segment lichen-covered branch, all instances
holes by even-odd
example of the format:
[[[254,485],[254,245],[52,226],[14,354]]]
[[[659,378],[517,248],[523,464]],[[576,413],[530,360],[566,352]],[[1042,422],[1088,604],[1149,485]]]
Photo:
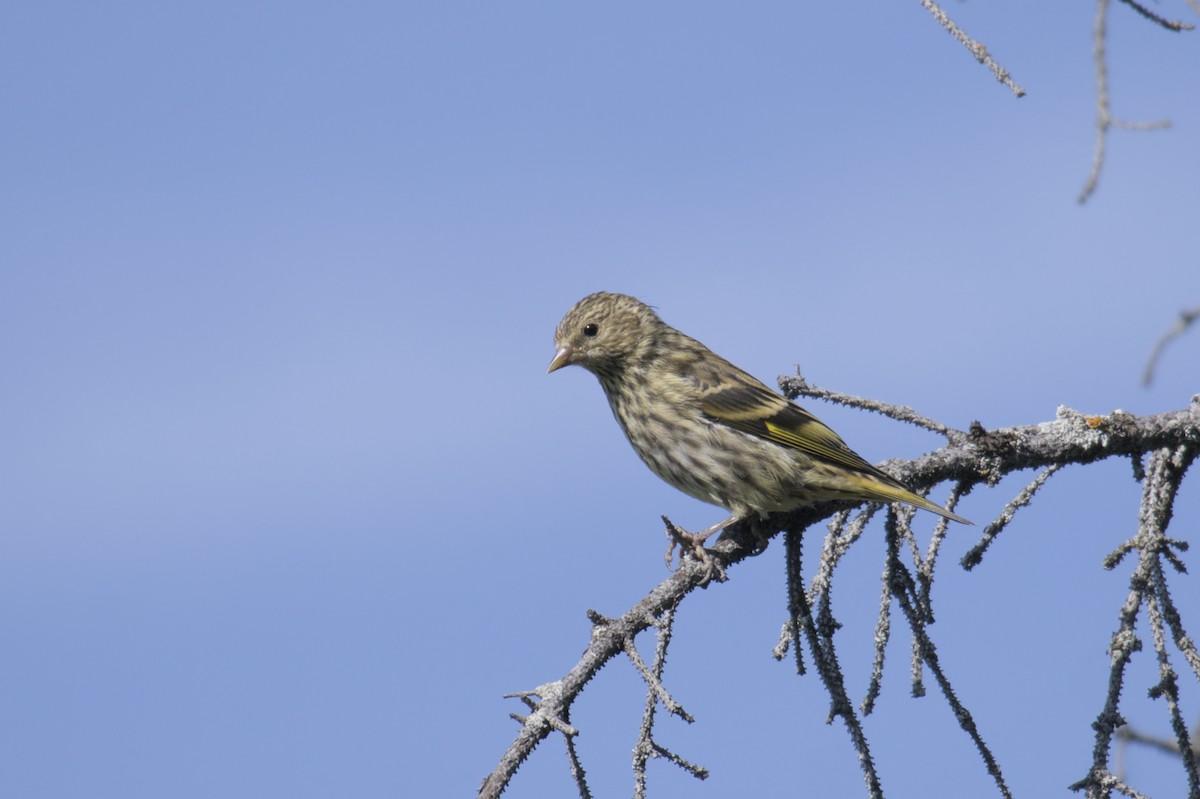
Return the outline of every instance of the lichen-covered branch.
[[[1143,607],[1149,616],[1161,678],[1156,695],[1165,699],[1181,752],[1189,750],[1178,699],[1178,676],[1171,666],[1168,643],[1181,653],[1193,676],[1200,682],[1200,656],[1168,591],[1167,573],[1182,569],[1180,554],[1187,544],[1167,536],[1175,494],[1200,446],[1200,395],[1183,409],[1141,417],[1119,411],[1091,416],[1060,406],[1052,421],[988,431],[976,422],[968,432],[923,423],[947,436],[948,446],[910,461],[889,461],[880,466],[920,491],[946,481],[953,485],[952,503],[976,486],[990,486],[1014,471],[1041,469],[1040,475],[1005,506],[970,557],[970,566],[982,562],[987,544],[1058,468],[1126,456],[1137,466],[1149,455],[1146,467],[1134,469],[1146,482],[1138,532],[1104,564],[1114,569],[1127,554],[1138,553],[1138,563],[1111,647],[1113,662],[1106,702],[1095,724],[1097,740],[1092,767],[1076,787],[1095,797],[1114,793],[1139,796],[1107,766],[1111,741],[1123,722],[1118,706],[1127,662],[1141,649],[1134,624]],[[521,723],[514,740],[480,788],[480,797],[498,797],[539,743],[552,734],[564,735],[571,753],[568,763],[583,796],[587,789],[571,740],[585,724],[570,717],[571,705],[601,668],[624,654],[647,683],[646,711],[637,747],[638,783],[643,786],[647,762],[663,758],[702,777],[703,769],[655,745],[652,735],[657,704],[682,718],[691,719],[671,697],[664,672],[666,647],[675,610],[693,590],[705,586],[718,590],[710,564],[688,556],[678,569],[618,619],[593,615],[589,643],[578,663],[560,679],[518,695],[531,712],[513,716]],[[856,514],[853,504],[835,502],[771,516],[752,531],[747,524],[732,527],[706,554],[722,573],[761,550],[763,532],[785,531],[788,553],[788,617],[775,653],[782,658],[789,647],[795,648],[797,672],[806,672],[798,647],[803,637],[831,700],[830,718],[842,717],[866,779],[868,796],[883,796],[883,786],[874,768],[868,741],[844,686],[844,678],[834,650],[834,636],[839,626],[833,616],[829,593],[841,558],[852,547],[879,506],[869,505]],[[914,692],[918,692],[922,664],[930,668],[965,732],[974,740],[1002,795],[1008,795],[998,764],[940,664],[927,628],[935,606],[932,590],[938,546],[936,537],[922,557],[907,529],[908,513],[889,512],[888,532],[894,542],[884,573],[886,585],[881,620],[896,601],[914,637]],[[921,423],[912,410],[835,395],[807,385],[797,377],[779,381],[787,396],[817,396],[875,409],[894,417]],[[814,576],[806,588],[800,566],[800,548],[804,531],[822,520],[831,520]],[[634,656],[633,639],[649,627],[659,631],[659,647],[652,667]],[[1196,758],[1192,753],[1182,757],[1191,790],[1197,791]],[[900,558],[901,546],[913,561],[911,569]],[[877,672],[882,675],[883,659],[877,652]]]
[[[1159,666],[1160,683],[1151,690],[1151,697],[1165,699],[1189,788],[1189,797],[1200,797],[1200,775],[1178,701],[1178,677],[1171,665],[1166,640],[1167,627],[1172,626],[1176,644],[1190,661],[1195,662],[1195,646],[1175,622],[1179,617],[1168,590],[1162,562],[1174,560],[1166,554],[1187,545],[1166,536],[1166,530],[1172,516],[1175,497],[1184,475],[1200,449],[1192,440],[1175,446],[1160,448],[1153,453],[1146,468],[1138,529],[1132,538],[1106,559],[1105,567],[1113,569],[1131,552],[1138,551],[1139,561],[1130,579],[1130,592],[1119,614],[1119,626],[1110,646],[1111,663],[1108,690],[1103,708],[1092,726],[1096,732],[1092,764],[1086,776],[1071,787],[1093,799],[1107,798],[1120,782],[1109,764],[1112,742],[1126,722],[1119,710],[1127,666],[1144,645],[1135,630],[1143,609],[1147,614],[1152,634],[1152,643]],[[1193,665],[1193,672],[1200,678],[1200,671]]]

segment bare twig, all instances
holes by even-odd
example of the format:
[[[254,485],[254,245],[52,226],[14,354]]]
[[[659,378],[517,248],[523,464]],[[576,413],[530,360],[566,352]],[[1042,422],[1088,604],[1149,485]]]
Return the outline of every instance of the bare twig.
[[[935,645],[928,633],[929,618],[922,611],[917,600],[916,585],[907,569],[900,560],[898,543],[893,521],[889,518],[889,563],[890,593],[898,603],[914,636],[914,648],[922,661],[928,666],[959,723],[961,729],[970,737],[1002,795],[1007,799],[1013,799],[1004,779],[998,762],[984,740],[972,715],[956,694],[948,677],[941,666]],[[914,677],[914,688],[921,685],[919,677]],[[919,658],[914,657],[914,670]]]
[[[1105,797],[1114,789],[1126,792],[1109,765],[1109,752],[1116,733],[1126,723],[1119,709],[1128,664],[1143,645],[1135,630],[1142,607],[1147,609],[1161,680],[1150,695],[1167,698],[1169,714],[1189,784],[1190,797],[1200,796],[1200,775],[1178,704],[1177,680],[1167,655],[1165,629],[1178,614],[1167,590],[1162,567],[1163,554],[1177,544],[1164,534],[1172,515],[1176,493],[1185,472],[1200,450],[1195,442],[1187,441],[1176,446],[1160,448],[1153,453],[1146,468],[1138,530],[1131,540],[1104,561],[1107,568],[1115,568],[1125,553],[1137,550],[1140,559],[1130,579],[1130,592],[1119,614],[1119,628],[1113,637],[1110,649],[1111,662],[1108,691],[1103,709],[1092,726],[1096,733],[1092,765],[1087,775],[1071,788],[1086,791],[1089,797]],[[1177,643],[1194,653],[1195,647],[1180,629],[1174,635]]]
[[[657,628],[658,641],[653,669],[647,667],[636,647],[635,641],[632,637],[626,640],[624,647],[626,655],[647,683],[648,695],[647,701],[651,711],[648,715],[653,716],[653,708],[656,701],[661,702],[668,712],[692,724],[695,720],[667,691],[661,680],[662,671],[665,665],[666,650],[673,631],[674,608],[670,608],[659,618],[650,620],[653,626]]]
[[[872,799],[883,799],[882,788],[865,732],[845,689],[843,672],[837,659],[833,637],[839,626],[832,613],[830,596],[826,593],[820,597],[817,616],[814,620],[805,590],[791,590],[789,596],[791,603],[790,614],[793,625],[805,633],[817,671],[831,698],[829,721],[836,717],[842,719],[850,736],[866,781],[868,796]]]
[[[1143,371],[1142,380],[1142,385],[1147,387],[1151,384],[1157,364],[1166,345],[1183,334],[1200,316],[1200,305],[1189,310],[1181,311],[1177,320],[1163,335],[1156,343]]]
[[[964,440],[966,434],[920,414],[909,406],[900,406],[847,394],[810,385],[797,368],[797,375],[778,378],[778,384],[782,393],[791,400],[801,396],[829,401],[834,403],[876,412],[899,421],[910,423],[944,436],[952,442]]]
[[[1177,20],[1170,20],[1161,16],[1134,0],[1121,0],[1139,14],[1149,20],[1168,30],[1176,32],[1195,29],[1194,25]]]
[[[881,579],[881,594],[880,605],[873,637],[874,651],[871,674],[865,696],[860,706],[863,716],[869,715],[873,712],[875,703],[881,693],[886,650],[890,637],[891,627],[892,583],[891,566],[891,558],[885,560],[884,570]]]
[[[972,569],[982,561],[983,555],[994,539],[1004,530],[1014,517],[1017,510],[1028,505],[1036,493],[1054,473],[1065,464],[1051,464],[1009,502],[1001,512],[999,516],[983,530],[981,540],[965,554],[961,560],[962,566],[968,570]]]
[[[673,631],[675,607],[665,609],[659,618],[650,620],[657,629],[657,641],[655,659],[652,669],[647,670],[631,639],[626,644],[627,654],[639,669],[647,683],[648,689],[639,738],[634,748],[635,799],[646,799],[646,768],[649,760],[655,758],[667,759],[700,780],[707,779],[708,770],[686,760],[657,743],[652,737],[657,705],[660,700],[669,711],[690,723],[695,720],[666,692],[661,680],[665,664],[667,651]]]
[[[572,777],[576,784],[580,799],[591,799],[592,795],[586,779],[586,773],[575,745],[576,734],[564,734],[569,765]],[[563,721],[569,721],[569,709],[564,712]]]
[[[950,528],[949,521],[943,517],[939,519],[935,526],[933,535],[928,546],[924,560],[919,563],[919,576],[922,581],[923,596],[927,599],[927,581],[931,582],[942,542],[944,541]],[[947,508],[952,511],[957,507],[960,498],[969,490],[969,485],[959,482],[951,492],[946,504]]]
[[[978,62],[988,67],[996,78],[1000,82],[1009,88],[1017,97],[1025,96],[1025,91],[1013,81],[1007,70],[1003,69],[990,55],[984,45],[968,36],[933,0],[921,0],[921,4],[937,19],[940,24],[973,55]]]
[[[1097,0],[1093,26],[1093,52],[1096,87],[1096,138],[1091,169],[1077,200],[1078,204],[1084,204],[1096,190],[1104,162],[1108,133],[1114,127],[1128,130],[1145,131],[1165,129],[1171,126],[1170,120],[1160,120],[1149,122],[1133,122],[1115,119],[1111,113],[1107,68],[1107,14],[1110,0]],[[1182,22],[1166,20],[1133,0],[1121,0],[1141,15],[1167,29],[1174,31],[1190,30],[1195,26]]]
[[[1097,115],[1096,120],[1096,136],[1091,169],[1077,200],[1079,204],[1085,203],[1095,191],[1104,162],[1108,130],[1112,123],[1109,107],[1106,48],[1107,15],[1109,0],[1097,0],[1093,29],[1093,53],[1095,74]]]
[[[803,534],[799,532],[788,531],[785,536],[786,582],[788,594],[788,619],[785,625],[787,636],[786,640],[781,642],[782,646],[777,646],[774,655],[780,661],[786,652],[788,644],[792,647],[797,675],[807,674],[800,637],[801,630],[800,617],[802,611],[808,607],[808,597],[805,593],[804,581],[802,571],[802,556]]]

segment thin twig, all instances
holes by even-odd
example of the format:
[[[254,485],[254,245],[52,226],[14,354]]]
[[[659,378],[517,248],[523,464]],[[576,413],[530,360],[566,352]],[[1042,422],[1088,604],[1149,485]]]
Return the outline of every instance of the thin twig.
[[[1184,474],[1200,450],[1192,441],[1177,446],[1161,448],[1153,452],[1146,466],[1138,529],[1131,541],[1132,546],[1122,546],[1103,563],[1108,568],[1115,568],[1125,552],[1136,550],[1140,559],[1130,578],[1130,591],[1119,613],[1119,628],[1111,640],[1109,685],[1104,707],[1092,725],[1096,733],[1092,764],[1086,776],[1071,787],[1075,790],[1086,790],[1089,796],[1106,796],[1112,789],[1128,792],[1115,776],[1109,764],[1109,753],[1117,732],[1126,723],[1119,709],[1128,664],[1143,645],[1136,632],[1140,609],[1146,608],[1160,670],[1160,682],[1150,694],[1165,697],[1193,799],[1200,796],[1200,773],[1195,755],[1190,751],[1188,735],[1178,707],[1176,679],[1165,649],[1165,626],[1171,626],[1177,612],[1168,592],[1162,567],[1163,553],[1171,548],[1172,542],[1165,533],[1171,519],[1176,495]],[[1195,651],[1181,627],[1172,635]]]
[[[647,694],[639,737],[634,749],[635,799],[645,799],[647,764],[650,759],[661,758],[668,760],[702,781],[708,777],[708,770],[689,761],[659,745],[653,738],[656,708],[659,701],[672,712],[690,723],[694,720],[667,692],[662,683],[662,676],[665,666],[667,651],[673,632],[673,623],[676,606],[665,608],[659,617],[650,620],[653,626],[657,628],[657,637],[655,657],[653,667],[648,670],[632,641],[627,642],[626,653],[642,674],[647,684]]]
[[[831,707],[828,722],[840,715],[853,742],[871,799],[883,799],[882,788],[865,733],[846,692],[843,673],[837,658],[832,635],[840,626],[832,616],[829,594],[820,594],[818,618],[814,620],[808,593],[804,587],[801,568],[802,538],[800,532],[790,530],[785,533],[788,598],[788,621],[798,674],[805,674],[805,666],[801,656],[800,633],[808,640],[813,659],[819,675],[831,697]]]
[[[967,552],[960,561],[964,569],[971,570],[982,561],[983,555],[992,542],[1010,523],[1019,509],[1028,505],[1036,493],[1055,472],[1062,468],[1063,464],[1051,464],[1017,494],[1005,507],[996,519],[983,530],[980,541]]]
[[[1169,20],[1159,15],[1148,8],[1133,0],[1120,0],[1145,18],[1153,22],[1170,31],[1178,32],[1195,29],[1194,25],[1177,20]]]
[[[586,779],[586,772],[579,757],[575,744],[576,735],[565,735],[566,746],[569,765],[572,777],[576,784],[580,799],[591,799],[592,795]],[[564,721],[569,721],[569,708],[563,714]]]
[[[1151,384],[1157,364],[1165,347],[1172,341],[1183,334],[1200,316],[1200,305],[1195,308],[1180,312],[1179,317],[1176,321],[1163,335],[1156,343],[1143,371],[1142,380],[1142,385],[1147,387]]]
[[[1017,97],[1025,96],[1025,91],[1013,81],[1007,70],[1003,69],[990,55],[984,45],[968,36],[933,0],[921,0],[921,4],[935,17],[941,25],[973,55],[978,62],[988,67],[996,78],[1000,82],[1009,88]]]
[[[782,376],[777,379],[782,393],[789,399],[795,400],[799,395],[875,412],[896,420],[913,424],[944,436],[953,443],[965,438],[965,434],[928,417],[924,416],[907,406],[901,406],[821,388],[810,385],[798,371],[795,376]]]
[[[1096,136],[1091,169],[1077,200],[1078,204],[1084,204],[1096,190],[1105,159],[1107,139],[1111,128],[1116,127],[1127,130],[1140,131],[1160,130],[1171,127],[1171,121],[1166,119],[1149,122],[1134,122],[1115,119],[1111,113],[1107,67],[1107,17],[1109,0],[1097,0],[1093,29],[1093,52],[1096,88]],[[1191,30],[1194,26],[1183,22],[1167,20],[1133,0],[1121,0],[1141,15],[1166,29],[1174,31]]]
[[[802,555],[803,533],[794,531],[786,531],[785,536],[786,581],[788,594],[788,619],[786,623],[787,639],[776,647],[775,656],[777,660],[783,658],[788,646],[792,647],[797,675],[807,674],[800,639],[801,629],[798,613],[805,605],[807,597],[799,596],[806,593],[802,573]]]
[[[1095,74],[1097,115],[1096,120],[1096,136],[1091,169],[1077,200],[1078,204],[1084,204],[1096,190],[1105,155],[1107,134],[1112,122],[1109,106],[1106,47],[1106,25],[1109,0],[1097,0],[1093,29],[1093,54]]]
[[[831,698],[829,721],[836,717],[841,717],[850,736],[866,781],[868,796],[872,799],[883,799],[883,791],[865,732],[845,689],[843,672],[837,659],[833,636],[840,625],[832,616],[830,596],[826,594],[821,597],[817,617],[814,621],[804,590],[796,593],[801,603],[798,614],[819,674]]]
[[[999,763],[984,740],[971,713],[958,697],[948,677],[941,666],[936,647],[928,634],[927,627],[928,622],[916,601],[916,586],[911,576],[899,559],[898,536],[892,531],[888,537],[888,557],[890,564],[891,594],[897,601],[913,634],[920,661],[924,662],[933,674],[960,727],[973,741],[988,771],[1005,799],[1012,799],[1012,795],[1004,779]],[[922,686],[919,678],[914,680],[914,686]],[[919,661],[914,657],[914,664]],[[919,690],[923,693],[923,685]]]
[[[891,589],[893,582],[891,571],[892,559],[886,558],[882,578],[880,605],[873,637],[874,651],[871,674],[866,693],[860,707],[864,716],[870,715],[873,711],[876,700],[881,693],[886,650],[887,645],[890,639],[892,594]]]

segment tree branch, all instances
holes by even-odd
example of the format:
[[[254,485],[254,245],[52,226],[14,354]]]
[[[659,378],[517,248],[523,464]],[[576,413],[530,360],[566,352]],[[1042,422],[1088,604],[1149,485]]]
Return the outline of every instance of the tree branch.
[[[1014,82],[1008,72],[1004,69],[992,58],[983,44],[971,38],[932,0],[921,0],[922,5],[928,10],[941,25],[973,55],[978,62],[988,67],[998,81],[1005,85],[1018,97],[1023,97],[1026,91]]]
[[[1093,724],[1096,735],[1091,769],[1083,779],[1071,786],[1076,791],[1086,791],[1089,797],[1106,797],[1119,781],[1108,765],[1112,741],[1125,721],[1118,708],[1128,666],[1134,654],[1144,648],[1136,630],[1141,609],[1146,608],[1161,681],[1149,692],[1152,698],[1165,698],[1189,787],[1189,797],[1200,797],[1200,772],[1178,704],[1177,676],[1171,666],[1166,647],[1165,627],[1171,623],[1176,641],[1200,678],[1200,663],[1196,663],[1195,646],[1180,628],[1166,620],[1178,620],[1177,611],[1170,597],[1162,569],[1163,554],[1184,544],[1167,537],[1165,531],[1172,517],[1175,496],[1185,473],[1200,450],[1194,441],[1186,441],[1175,446],[1162,447],[1151,455],[1146,471],[1138,530],[1132,538],[1106,559],[1105,568],[1114,569],[1126,554],[1136,550],[1139,554],[1139,562],[1130,579],[1130,592],[1119,615],[1119,628],[1113,637],[1110,649],[1111,662],[1108,691],[1103,709]]]
[[[1109,700],[1097,721],[1098,743],[1092,771],[1076,787],[1098,796],[1115,790],[1134,797],[1139,794],[1107,771],[1107,752],[1112,733],[1122,725],[1116,703],[1126,663],[1140,647],[1130,623],[1144,597],[1153,597],[1158,637],[1165,641],[1168,633],[1200,679],[1200,659],[1170,598],[1161,564],[1181,565],[1175,553],[1183,544],[1165,536],[1176,488],[1200,446],[1200,394],[1186,408],[1140,418],[1117,410],[1105,416],[1086,415],[1061,406],[1053,421],[989,431],[976,422],[968,433],[944,428],[953,444],[910,461],[888,461],[881,466],[919,491],[947,480],[955,484],[955,498],[979,484],[996,484],[1005,474],[1024,469],[1048,470],[1008,505],[990,529],[999,529],[1053,469],[1115,457],[1130,457],[1136,462],[1151,451],[1139,533],[1104,564],[1113,569],[1127,552],[1138,551],[1140,559],[1122,618],[1122,629],[1114,638]],[[789,545],[789,618],[775,652],[781,658],[803,633],[832,700],[831,716],[842,716],[868,778],[868,794],[878,795],[867,741],[842,685],[843,677],[833,652],[833,635],[837,628],[828,600],[837,562],[857,539],[878,505],[852,516],[853,503],[833,502],[771,516],[755,531],[742,524],[731,527],[708,553],[723,571],[760,551],[762,530],[785,531]],[[560,679],[519,695],[532,712],[515,718],[522,724],[515,738],[480,788],[479,797],[498,797],[539,743],[555,731],[570,740],[579,729],[568,721],[571,705],[601,668],[622,653],[628,655],[635,636],[650,627],[669,627],[670,616],[686,596],[702,585],[720,586],[704,563],[692,557],[620,618],[608,619],[595,614],[587,648],[575,666]],[[914,553],[919,589],[895,555],[890,555],[889,579],[908,587],[891,591],[912,627],[920,660],[929,664],[968,734],[975,740],[1002,793],[1006,792],[996,764],[936,661],[936,652],[924,629],[933,611],[929,591],[936,546],[922,559]],[[802,533],[817,522],[833,519],[809,590],[803,589],[799,558]],[[662,650],[651,670],[635,663],[648,683],[648,708],[657,700],[674,710],[662,681],[666,639],[660,638]],[[788,396],[829,394],[786,377],[780,382]],[[1161,692],[1175,708],[1172,683],[1165,669]],[[700,769],[667,752],[655,752],[697,773]],[[1196,785],[1194,757],[1187,767],[1191,784]],[[896,542],[905,539],[901,521]],[[643,744],[650,747],[648,731],[643,731]],[[891,416],[905,411],[888,407]],[[797,657],[797,670],[803,672],[803,662]]]

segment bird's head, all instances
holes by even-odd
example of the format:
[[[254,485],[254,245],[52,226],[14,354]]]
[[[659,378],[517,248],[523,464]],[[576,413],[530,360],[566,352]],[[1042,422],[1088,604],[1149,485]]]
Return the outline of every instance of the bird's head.
[[[632,296],[603,292],[598,292],[585,297],[569,310],[557,327],[555,335],[556,353],[548,368],[548,373],[569,365],[579,365],[600,376],[615,374],[630,363],[647,354],[652,349],[652,334],[662,323],[653,309]]]

